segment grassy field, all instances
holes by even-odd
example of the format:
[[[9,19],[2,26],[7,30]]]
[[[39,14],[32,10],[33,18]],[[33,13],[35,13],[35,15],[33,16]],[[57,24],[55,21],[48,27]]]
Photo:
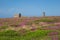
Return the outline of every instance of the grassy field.
[[[10,18],[0,19],[0,40],[60,40],[60,17],[46,17],[42,18]]]
[[[21,33],[23,32],[18,32],[11,30],[6,31],[0,32],[0,40],[44,40],[45,37],[47,37],[49,32],[52,32],[48,30],[37,30],[33,32],[32,31],[28,31]],[[47,39],[50,40],[50,38]]]

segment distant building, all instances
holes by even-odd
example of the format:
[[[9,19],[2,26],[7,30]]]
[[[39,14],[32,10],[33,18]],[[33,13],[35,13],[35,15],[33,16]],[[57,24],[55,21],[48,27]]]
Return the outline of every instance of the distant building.
[[[45,12],[43,12],[43,17],[45,17]]]
[[[14,17],[16,18],[20,18],[21,17],[21,13],[17,14],[15,14]]]
[[[19,13],[19,17],[21,17],[21,13]]]
[[[14,15],[15,18],[20,16],[17,14]]]

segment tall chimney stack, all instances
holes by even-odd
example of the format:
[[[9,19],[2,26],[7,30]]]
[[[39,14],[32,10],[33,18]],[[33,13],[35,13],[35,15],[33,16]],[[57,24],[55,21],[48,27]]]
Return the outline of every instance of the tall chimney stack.
[[[21,17],[21,13],[19,13],[19,17]]]
[[[45,17],[45,12],[43,12],[43,17]]]

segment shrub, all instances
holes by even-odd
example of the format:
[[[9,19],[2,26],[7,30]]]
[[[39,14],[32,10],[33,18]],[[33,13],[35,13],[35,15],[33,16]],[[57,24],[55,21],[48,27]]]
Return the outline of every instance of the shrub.
[[[5,29],[9,26],[1,26],[0,29]]]
[[[2,32],[0,32],[0,36],[12,36],[10,37],[14,36],[18,36],[19,34],[19,33],[13,30],[6,30]]]
[[[42,19],[33,21],[35,22],[33,23],[45,22],[54,22],[56,21],[51,19],[45,18]]]
[[[47,34],[51,31],[47,30],[37,30],[33,32],[29,31],[24,31],[27,33],[25,35],[19,36],[22,34],[13,30],[8,30],[6,31],[0,32],[0,39],[3,40],[34,40],[32,39],[37,40],[43,38],[46,36],[47,36]],[[23,31],[23,33],[24,33],[24,32]]]
[[[54,22],[54,20],[45,18],[40,20],[42,22]]]

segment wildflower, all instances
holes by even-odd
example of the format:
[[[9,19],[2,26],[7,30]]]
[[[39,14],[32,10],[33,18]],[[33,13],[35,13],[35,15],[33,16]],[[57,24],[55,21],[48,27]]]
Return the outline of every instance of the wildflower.
[[[3,25],[1,24],[0,24],[1,27]]]

